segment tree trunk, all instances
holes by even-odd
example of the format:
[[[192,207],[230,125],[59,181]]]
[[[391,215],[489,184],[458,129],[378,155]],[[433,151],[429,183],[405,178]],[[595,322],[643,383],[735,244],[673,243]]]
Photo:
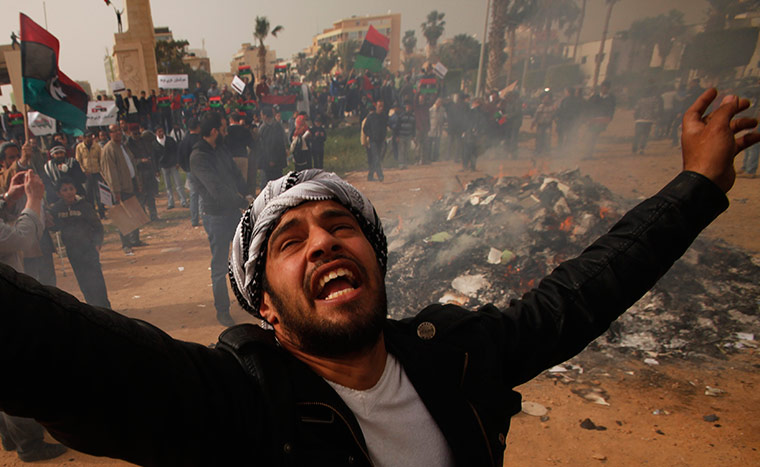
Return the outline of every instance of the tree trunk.
[[[527,77],[528,69],[530,64],[530,60],[532,53],[534,37],[534,32],[533,28],[530,28],[530,35],[528,51],[526,58],[524,60],[524,64],[522,72],[522,78],[520,83],[520,87],[521,91],[525,89],[525,82]]]
[[[260,71],[259,75],[259,79],[266,74],[266,58],[267,52],[262,40],[259,45],[258,51],[259,67]]]
[[[499,78],[504,67],[503,52],[505,47],[506,27],[507,23],[506,19],[508,0],[494,0],[492,4],[491,26],[488,35],[488,61],[486,87],[491,90],[499,88]]]
[[[575,63],[575,61],[577,54],[577,49],[579,45],[581,33],[585,17],[586,7],[587,0],[582,0],[582,6],[580,16],[580,24],[578,25],[578,29],[576,33],[575,44],[574,46],[572,59]]]
[[[544,43],[541,62],[541,69],[546,69],[549,51],[550,43],[551,29],[552,23],[548,18],[545,24],[543,37]]]
[[[510,27],[508,32],[509,38],[509,52],[507,70],[507,85],[511,84],[513,81],[512,73],[513,69],[515,49],[516,49],[516,27]]]
[[[609,23],[611,18],[612,10],[617,0],[607,0],[608,7],[606,17],[602,34],[601,43],[599,52],[595,58],[595,68],[593,80],[593,89],[595,92],[598,85],[598,81],[603,57],[605,44],[609,28]]]

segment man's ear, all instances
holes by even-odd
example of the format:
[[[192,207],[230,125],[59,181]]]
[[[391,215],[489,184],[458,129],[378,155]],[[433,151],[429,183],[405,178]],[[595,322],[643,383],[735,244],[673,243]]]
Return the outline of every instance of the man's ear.
[[[275,308],[272,303],[271,298],[267,291],[263,291],[259,311],[263,319],[273,326],[279,323],[279,316]]]

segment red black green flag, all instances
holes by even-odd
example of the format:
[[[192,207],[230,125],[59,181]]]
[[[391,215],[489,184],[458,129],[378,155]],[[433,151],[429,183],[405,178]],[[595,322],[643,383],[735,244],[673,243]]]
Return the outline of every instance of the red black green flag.
[[[274,73],[275,75],[279,73],[286,73],[288,70],[288,65],[284,64],[280,64],[282,65],[275,65],[274,69]]]
[[[252,71],[250,66],[248,65],[243,65],[238,67],[238,76],[251,75],[252,75]]]
[[[437,78],[424,78],[419,80],[419,92],[422,94],[433,94],[437,92]]]
[[[381,34],[371,25],[370,25],[361,47],[355,58],[354,65],[354,69],[366,69],[373,72],[380,72],[389,48],[389,38]]]
[[[209,106],[214,108],[218,108],[222,107],[222,100],[220,96],[214,96],[216,97],[211,97],[209,100]]]
[[[22,69],[24,102],[34,109],[61,122],[63,131],[76,134],[85,131],[88,97],[82,88],[58,69],[59,42],[55,37],[24,14],[20,15]]]

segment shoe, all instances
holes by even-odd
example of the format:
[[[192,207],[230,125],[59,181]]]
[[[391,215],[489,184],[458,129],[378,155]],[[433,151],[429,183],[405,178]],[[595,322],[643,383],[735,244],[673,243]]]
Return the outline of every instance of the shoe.
[[[191,225],[192,227],[196,227],[200,226],[200,223],[192,223]]]
[[[6,451],[12,451],[16,450],[17,446],[15,442],[9,438],[2,438],[1,442],[2,446],[2,448]]]
[[[138,241],[132,244],[133,247],[145,247],[149,245],[149,244],[141,240]]]
[[[189,203],[185,202],[182,202],[181,205],[183,208],[187,208],[189,207]]]
[[[19,452],[18,455],[19,459],[25,462],[32,462],[53,459],[64,453],[69,449],[60,444],[54,444],[43,442],[35,449],[23,452]]]
[[[134,253],[130,247],[125,246],[122,249],[126,256],[134,256]]]
[[[217,321],[221,324],[226,327],[230,327],[235,325],[236,323],[235,322],[230,315],[229,312],[217,312]]]
[[[167,210],[175,209],[173,208],[176,206],[172,205],[169,205],[171,206],[167,206]]]

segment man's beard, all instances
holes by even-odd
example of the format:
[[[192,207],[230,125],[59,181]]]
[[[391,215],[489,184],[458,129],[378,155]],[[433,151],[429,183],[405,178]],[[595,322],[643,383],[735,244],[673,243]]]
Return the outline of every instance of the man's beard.
[[[349,323],[338,324],[311,315],[312,310],[298,310],[293,302],[273,291],[265,276],[262,289],[270,296],[272,303],[278,312],[283,327],[294,336],[300,349],[305,353],[328,358],[343,357],[358,354],[370,348],[377,342],[386,319],[387,311],[387,299],[384,281],[380,277],[377,297],[371,302],[369,310],[363,309],[361,304],[356,302],[343,304],[343,312],[351,315],[352,319]]]

